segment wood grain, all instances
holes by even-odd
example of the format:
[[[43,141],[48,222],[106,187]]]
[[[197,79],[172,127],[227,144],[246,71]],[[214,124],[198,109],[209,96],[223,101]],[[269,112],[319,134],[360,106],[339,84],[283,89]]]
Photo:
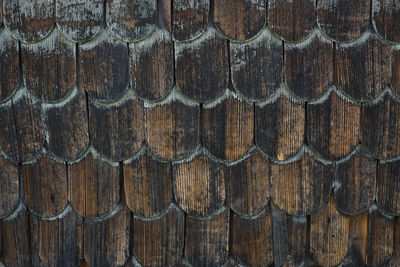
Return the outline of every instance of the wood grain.
[[[128,208],[136,215],[150,217],[159,215],[166,209],[167,209],[172,200],[172,173],[170,163],[157,161],[150,156],[146,154],[128,164],[125,164],[123,168],[124,172],[124,185],[126,201]]]
[[[332,193],[328,203],[310,217],[310,243],[311,253],[315,258],[318,264],[325,266],[335,266],[342,262],[346,255],[348,250],[349,230],[350,221],[348,217],[340,213],[336,208],[334,202],[333,195]]]
[[[372,7],[373,23],[378,34],[388,41],[393,42],[400,42],[400,29],[398,26],[400,23],[400,6],[398,1],[394,0],[372,0]]]
[[[367,259],[368,227],[368,212],[365,212],[357,216],[349,216],[350,223],[349,232],[349,246],[348,244],[349,249],[348,254],[345,260],[349,264],[345,267],[356,266],[365,266]]]
[[[55,220],[44,220],[32,215],[31,218],[32,261],[33,266],[48,266],[73,267],[78,266],[83,256],[82,249],[82,219],[70,209],[60,218]]]
[[[69,180],[68,179],[69,196],[69,200],[74,209],[81,215],[85,217],[97,217],[108,213],[116,207],[120,199],[119,166],[113,166],[108,163],[95,158],[90,153],[86,157],[77,163],[74,163],[68,166]]]
[[[7,33],[7,31],[2,31],[0,34],[0,58],[2,59],[0,62],[0,101],[3,101],[11,96],[14,91],[18,89],[19,81],[19,54],[18,41],[12,38],[10,34]]]
[[[300,47],[285,45],[285,74],[286,82],[290,90],[298,97],[305,100],[317,99],[323,95],[334,82],[334,70],[333,47],[332,43],[321,40],[321,36],[316,35],[308,45]]]
[[[13,215],[3,220],[2,219],[1,231],[2,231],[1,235],[3,244],[1,248],[1,259],[3,263],[7,266],[32,266],[30,255],[30,233],[29,228],[30,220],[25,207],[22,204],[14,213]]]
[[[386,263],[392,258],[393,254],[393,244],[394,231],[394,219],[385,217],[379,213],[378,209],[373,209],[369,212],[368,219],[368,240],[367,249],[368,253],[367,260],[367,266],[381,266]]]
[[[357,215],[367,211],[375,200],[376,188],[376,161],[365,154],[358,152],[347,161],[339,164],[337,168],[336,178],[341,185],[339,189],[335,193],[335,204],[340,211],[350,215]]]
[[[390,45],[381,41],[372,35],[371,35],[362,43],[360,43],[346,47],[345,45],[337,47],[336,54],[337,82],[340,87],[351,97],[359,101],[368,101],[375,98],[387,87],[390,82],[391,76],[391,54]]]
[[[316,0],[311,0],[289,1],[287,0],[271,0],[268,4],[268,26],[281,38],[286,41],[293,42],[297,42],[306,38],[308,34],[310,34],[316,23]]]
[[[219,266],[226,262],[228,255],[228,251],[229,243],[228,245],[229,233],[229,210],[224,210],[223,212],[210,218],[198,219],[191,217],[187,217],[186,221],[185,250],[185,255],[187,259],[193,266],[206,267]]]
[[[236,160],[243,156],[251,147],[253,144],[254,122],[254,112],[253,105],[243,101],[230,97],[229,97],[219,104],[210,108],[205,107],[202,111],[202,126],[201,128],[204,147],[213,155],[220,159],[227,160]]]
[[[71,160],[76,158],[81,155],[88,145],[89,140],[86,102],[85,97],[78,93],[75,97],[71,99],[63,106],[55,106],[47,110],[46,113],[45,125],[49,136],[48,140],[50,152],[60,158],[67,160]]]
[[[126,262],[131,254],[131,251],[129,246],[131,233],[131,215],[127,208],[123,208],[111,217],[100,220],[88,221],[84,221],[84,257],[88,264],[95,267],[120,266]]]
[[[206,29],[209,17],[210,0],[200,0],[196,1],[184,0],[174,0],[173,3],[173,33],[174,39],[181,41],[189,40],[194,39],[203,33]]]
[[[236,214],[233,214],[230,224],[232,236],[230,236],[232,244],[231,250],[232,256],[251,266],[268,266],[273,263],[274,259],[273,254],[272,225],[271,209],[268,207],[261,215],[251,219],[244,218]]]
[[[367,147],[372,154],[376,157],[382,159],[392,158],[400,154],[400,136],[397,134],[400,130],[400,104],[390,96],[386,94],[377,104],[363,106],[361,116],[361,141],[363,145]]]
[[[236,213],[249,216],[253,216],[261,212],[268,204],[270,187],[269,182],[269,169],[270,165],[269,161],[265,159],[257,152],[253,152],[250,157],[232,166],[226,167],[226,188],[227,202],[229,205]]]
[[[183,254],[184,238],[184,213],[178,209],[174,207],[159,219],[147,220],[134,219],[134,250],[139,261],[144,266],[174,266],[179,261]]]
[[[183,94],[189,98],[198,102],[209,102],[215,99],[222,94],[224,90],[228,87],[229,74],[228,53],[227,44],[225,40],[218,36],[214,30],[209,29],[203,36],[190,43],[175,43],[176,77],[176,82]]]
[[[293,101],[296,101],[281,94],[275,101],[262,106],[255,105],[255,123],[256,127],[255,136],[255,141],[258,147],[271,158],[275,160],[285,160],[297,154],[303,145],[305,133],[305,108],[303,104]]]
[[[370,20],[370,10],[371,6],[369,0],[355,0],[351,1],[341,0],[321,0],[317,2],[318,25],[323,32],[331,38],[339,42],[348,42],[357,38],[368,28]]]
[[[75,85],[76,81],[76,75],[75,62],[76,58],[75,51],[75,45],[64,38],[58,30],[54,30],[48,38],[41,42],[33,44],[22,44],[21,48],[22,64],[25,84],[28,90],[35,96],[44,101],[58,101],[66,97]]]
[[[43,128],[42,124],[41,117],[42,112],[40,103],[35,101],[30,95],[24,96],[16,100],[13,100],[13,109],[14,113],[15,123],[18,145],[19,154],[22,161],[27,160],[33,158],[39,154],[41,149],[44,142],[44,137]]]
[[[301,266],[302,264],[307,266],[307,264],[311,265],[310,258],[310,246],[309,241],[307,238],[308,231],[307,229],[309,222],[306,217],[300,217],[288,216],[287,219],[288,246],[288,256],[286,262],[287,266]]]
[[[264,0],[214,0],[214,23],[219,30],[229,38],[235,40],[241,40],[241,41],[250,39],[260,32],[266,22],[266,9]]]
[[[106,0],[107,5],[106,7],[107,13],[106,17],[108,29],[114,34],[125,41],[133,42],[134,41],[138,41],[145,38],[151,34],[155,28],[157,20],[157,1],[151,0]]]
[[[127,100],[119,105],[103,105],[92,102],[89,109],[90,129],[93,147],[103,156],[114,161],[122,161],[135,155],[140,149],[144,140],[145,133],[144,116],[144,109],[142,105],[135,100]]]
[[[68,201],[67,187],[66,166],[64,163],[57,162],[49,157],[49,155],[45,155],[35,163],[22,165],[22,174],[24,182],[24,201],[28,208],[40,216],[53,216],[62,212],[66,206]]]
[[[225,176],[223,167],[205,156],[199,155],[189,162],[180,163],[174,166],[174,192],[176,201],[183,210],[191,215],[204,216],[210,215],[222,207],[225,200]]]
[[[10,158],[15,161],[19,161],[19,149],[17,139],[17,134],[15,126],[15,119],[13,111],[12,105],[6,105],[0,105],[0,149]]]
[[[272,164],[271,171],[271,198],[277,206],[292,215],[302,216],[311,214],[321,207],[328,197],[331,189],[331,181],[333,173],[333,166],[324,164],[314,159],[305,152],[298,160],[285,164]]]
[[[282,43],[271,35],[263,32],[260,36],[250,42],[243,43],[237,42],[239,43],[230,42],[230,51],[231,69],[232,81],[234,88],[246,97],[255,100],[262,100],[272,95],[277,90],[281,83],[283,78],[283,58]]]
[[[136,93],[141,97],[151,101],[159,100],[167,96],[170,92],[174,84],[174,67],[172,63],[174,59],[173,56],[173,43],[168,32],[164,31],[156,30],[150,38],[138,43],[133,43],[129,45],[130,51],[132,86]]]
[[[9,161],[0,156],[0,195],[2,196],[0,199],[0,218],[8,216],[14,210],[17,205],[19,198],[19,187],[18,170],[17,166],[16,166]]]
[[[90,43],[81,45],[79,47],[79,81],[78,85],[81,90],[85,90],[87,92],[94,98],[104,101],[113,101],[121,97],[126,91],[129,84],[129,61],[128,48],[126,44],[112,37],[107,31],[103,31],[100,36]]]
[[[26,42],[36,42],[44,38],[50,33],[54,26],[54,20],[55,2],[46,0],[27,1],[21,0],[4,0],[3,4],[4,12],[4,23],[7,28],[16,39]]]
[[[337,160],[351,153],[357,145],[359,141],[360,129],[360,106],[356,104],[352,103],[338,95],[336,92],[331,92],[329,97],[324,103],[308,104],[307,109],[307,139],[311,147],[324,157],[333,160]]]
[[[158,156],[170,160],[175,160],[185,157],[194,152],[195,148],[198,146],[200,139],[199,126],[200,112],[198,106],[189,106],[177,101],[175,101],[169,104],[159,105],[146,109],[146,137],[150,150]]]
[[[389,162],[382,164],[378,164],[377,179],[377,199],[380,206],[388,213],[396,215],[400,215],[400,178],[400,161],[393,162]]]
[[[393,49],[392,52],[392,73],[391,84],[396,93],[400,94],[400,49],[396,50]]]
[[[76,42],[85,42],[90,40],[99,32],[103,25],[104,16],[103,15],[104,11],[103,10],[104,4],[103,0],[71,0],[67,1],[61,0],[56,0],[56,22],[59,30],[70,40]]]

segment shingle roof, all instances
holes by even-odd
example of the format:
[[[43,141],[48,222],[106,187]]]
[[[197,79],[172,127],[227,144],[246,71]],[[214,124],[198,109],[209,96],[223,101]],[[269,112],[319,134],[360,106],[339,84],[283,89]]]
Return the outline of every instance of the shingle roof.
[[[400,266],[400,0],[174,0],[35,0],[1,0],[0,6],[0,125],[0,265],[13,266],[221,266]]]

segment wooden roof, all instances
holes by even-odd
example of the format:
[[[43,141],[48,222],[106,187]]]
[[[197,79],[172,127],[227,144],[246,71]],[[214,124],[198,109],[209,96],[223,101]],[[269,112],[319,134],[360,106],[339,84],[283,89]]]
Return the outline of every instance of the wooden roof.
[[[1,0],[0,9],[0,265],[11,266],[269,266],[400,266],[400,0],[394,0],[109,0]]]

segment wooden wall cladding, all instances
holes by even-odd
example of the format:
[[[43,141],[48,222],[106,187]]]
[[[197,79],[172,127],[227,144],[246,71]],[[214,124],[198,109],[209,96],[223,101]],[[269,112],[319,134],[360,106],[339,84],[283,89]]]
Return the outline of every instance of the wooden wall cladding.
[[[400,266],[400,256],[400,0],[395,0],[110,0],[40,0],[28,2],[21,0],[0,0],[0,266],[66,266],[70,267],[133,266],[229,267],[246,266]]]

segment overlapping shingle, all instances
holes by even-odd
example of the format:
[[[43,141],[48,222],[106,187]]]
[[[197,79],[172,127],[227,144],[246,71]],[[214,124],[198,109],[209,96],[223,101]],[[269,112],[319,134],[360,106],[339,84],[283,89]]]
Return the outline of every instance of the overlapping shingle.
[[[13,266],[325,266],[396,266],[400,263],[399,184],[400,62],[397,0],[313,1],[262,0],[168,1],[86,0],[25,2],[18,0],[2,0],[0,7],[0,106],[0,265]]]

